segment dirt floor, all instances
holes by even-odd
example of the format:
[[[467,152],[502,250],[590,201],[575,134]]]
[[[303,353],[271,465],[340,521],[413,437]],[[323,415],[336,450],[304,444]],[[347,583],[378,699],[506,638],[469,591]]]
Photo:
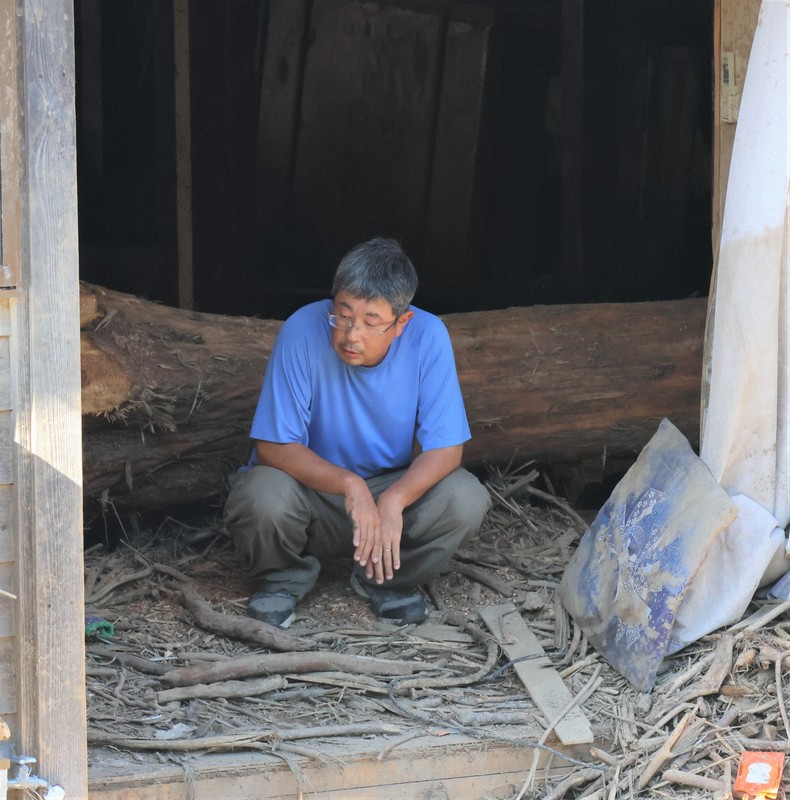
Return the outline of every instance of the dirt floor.
[[[570,770],[528,769],[497,798],[730,798],[742,751],[789,750],[790,729],[784,700],[789,680],[781,668],[790,651],[790,623],[776,602],[752,605],[741,625],[711,635],[665,661],[653,691],[639,694],[592,649],[557,600],[556,588],[587,521],[551,492],[537,488],[539,475],[527,467],[509,474],[492,473],[487,483],[495,503],[480,535],[426,591],[432,612],[421,626],[384,625],[348,585],[348,564],[327,563],[315,589],[299,606],[297,619],[284,634],[243,615],[251,588],[239,575],[228,539],[215,519],[194,527],[169,518],[156,529],[139,532],[112,549],[97,544],[86,552],[86,658],[90,770],[175,763],[186,768],[202,754],[249,750],[274,754],[295,769],[293,758],[327,759],[328,742],[384,735],[379,760],[425,733],[460,734],[532,747],[545,754],[562,751]],[[596,740],[568,755],[531,695],[479,616],[477,608],[512,602],[590,723]]]

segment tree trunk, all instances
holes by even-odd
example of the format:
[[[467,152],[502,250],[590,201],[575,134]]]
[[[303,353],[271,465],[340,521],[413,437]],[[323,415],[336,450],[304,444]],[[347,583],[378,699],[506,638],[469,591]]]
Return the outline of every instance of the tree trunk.
[[[636,455],[646,443],[663,417],[669,417],[695,446],[698,440],[705,299],[663,302],[529,307],[445,315],[452,340],[473,437],[464,450],[467,465],[478,468],[485,463],[570,462],[592,457]],[[81,301],[85,500],[111,500],[116,508],[150,509],[222,499],[229,475],[248,458],[251,445],[248,434],[264,369],[281,321],[205,314],[170,308],[132,296],[83,283]]]

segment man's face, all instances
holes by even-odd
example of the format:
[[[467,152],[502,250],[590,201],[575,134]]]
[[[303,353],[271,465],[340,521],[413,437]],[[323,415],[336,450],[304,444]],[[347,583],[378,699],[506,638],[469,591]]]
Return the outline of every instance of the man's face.
[[[334,298],[333,313],[338,321],[338,327],[332,327],[332,341],[335,352],[344,363],[350,366],[375,366],[383,360],[395,338],[401,335],[406,325],[413,315],[413,311],[408,311],[396,319],[390,305],[383,299],[369,301],[360,299],[342,290]]]

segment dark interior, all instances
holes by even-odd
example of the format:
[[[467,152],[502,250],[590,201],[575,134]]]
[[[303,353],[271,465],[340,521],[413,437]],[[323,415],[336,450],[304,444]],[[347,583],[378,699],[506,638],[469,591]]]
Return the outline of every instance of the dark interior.
[[[176,102],[188,90],[193,305],[201,311],[283,318],[303,303],[326,295],[336,262],[349,247],[376,234],[398,238],[415,261],[422,282],[415,302],[437,313],[493,309],[516,305],[672,299],[707,293],[710,272],[712,0],[515,0],[372,2],[357,0],[188,0],[189,81],[176,79],[174,4],[167,0],[76,0],[78,154],[81,275],[82,279],[178,306],[179,237],[177,151],[185,139],[176,126]]]

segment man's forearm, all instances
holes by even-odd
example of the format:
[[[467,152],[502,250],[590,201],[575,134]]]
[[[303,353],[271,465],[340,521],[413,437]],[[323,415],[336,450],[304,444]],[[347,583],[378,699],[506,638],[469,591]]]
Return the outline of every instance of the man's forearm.
[[[365,481],[354,473],[328,462],[303,445],[296,443],[283,444],[263,441],[257,441],[256,450],[259,465],[275,467],[285,472],[304,485],[315,490],[331,494],[346,495],[350,484]],[[460,466],[462,462],[463,444],[451,447],[424,451],[417,456],[402,476],[385,491],[387,498],[404,508],[416,501],[441,480]]]
[[[346,495],[350,483],[363,481],[360,477],[325,460],[300,443],[289,443],[283,444],[258,440],[255,447],[259,465],[274,467],[281,470],[311,489],[329,494]]]
[[[403,509],[415,502],[442,479],[462,465],[463,444],[451,447],[424,451],[417,456],[403,475],[382,493],[381,499],[395,502]]]

